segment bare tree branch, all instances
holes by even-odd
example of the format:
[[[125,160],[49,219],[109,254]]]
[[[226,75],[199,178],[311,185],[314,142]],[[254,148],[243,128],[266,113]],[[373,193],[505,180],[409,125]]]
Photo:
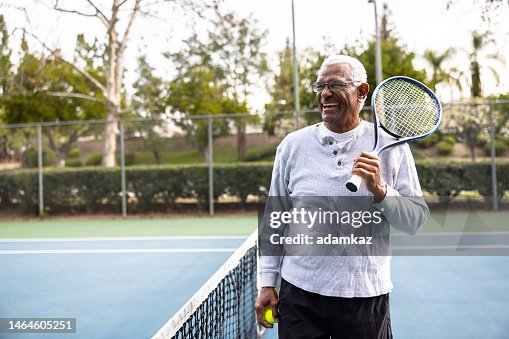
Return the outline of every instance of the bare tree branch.
[[[74,68],[77,71],[87,78],[90,81],[97,87],[102,91],[105,93],[106,91],[106,87],[89,73],[85,70],[80,68],[76,65],[73,63],[68,61],[61,57],[59,49],[54,50],[49,47],[35,35],[23,29],[23,32],[37,40],[43,47],[51,53],[51,55]]]
[[[91,14],[82,12],[75,10],[63,9],[65,8],[58,7],[58,0],[55,0],[55,1],[52,8],[57,11],[62,12],[76,14],[83,16],[90,17],[96,17],[96,15],[95,13]]]
[[[155,5],[167,2],[167,0],[155,0],[153,2],[149,2],[145,3],[145,5],[139,7],[142,9],[149,8]]]
[[[67,13],[75,14],[87,17],[95,17],[99,19],[107,28],[108,26],[108,21],[106,17],[91,1],[87,0],[88,3],[94,8],[96,12],[94,13],[85,13],[80,11],[74,10],[65,9],[59,6],[58,4],[59,0],[55,0],[54,2],[53,9],[60,12]]]
[[[98,88],[104,93],[106,92],[106,87],[89,73],[85,70],[80,68],[73,63],[68,61],[64,59],[60,56],[56,56],[58,59],[74,68],[77,71],[87,78],[90,81]]]
[[[140,8],[140,1],[142,0],[136,0],[135,4],[130,17],[129,22],[124,33],[124,35],[120,43],[119,50],[121,51],[125,50],[125,46],[131,29],[136,15]],[[124,0],[121,4],[125,3],[125,1]],[[121,6],[120,4],[119,7]]]
[[[107,103],[104,101],[106,100],[99,99],[95,97],[89,95],[78,93],[58,92],[42,91],[38,91],[45,94],[49,96],[59,97],[68,98],[76,98],[83,99],[103,104]]]
[[[87,0],[87,1],[96,11],[97,16],[103,23],[105,25],[108,27],[109,23],[108,19],[104,13],[91,1],[93,0]]]
[[[123,73],[123,68],[124,56],[127,44],[127,41],[132,27],[136,16],[140,8],[140,4],[141,0],[136,0],[130,16],[129,21],[126,28],[123,36],[118,46],[118,50],[117,61],[115,67],[115,79],[116,79],[115,83],[118,88],[121,82],[121,78]],[[126,3],[124,1],[120,3]],[[120,8],[117,6],[117,10]]]

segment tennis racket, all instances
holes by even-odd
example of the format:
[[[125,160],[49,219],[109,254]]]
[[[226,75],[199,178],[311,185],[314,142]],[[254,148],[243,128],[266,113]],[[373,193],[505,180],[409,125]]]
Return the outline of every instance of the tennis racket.
[[[402,76],[397,76],[386,79],[375,88],[371,101],[372,113],[374,122],[375,142],[373,149],[371,153],[378,156],[383,151],[398,144],[421,139],[433,133],[438,127],[440,123],[442,115],[442,107],[436,95],[425,85],[414,79]],[[346,183],[346,187],[352,192],[356,192],[363,180],[361,176],[357,175],[353,175]],[[379,145],[379,135],[381,130],[387,133],[394,140],[384,145]]]

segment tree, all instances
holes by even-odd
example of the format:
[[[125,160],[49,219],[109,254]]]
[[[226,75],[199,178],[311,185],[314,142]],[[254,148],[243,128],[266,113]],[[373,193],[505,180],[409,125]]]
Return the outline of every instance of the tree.
[[[66,62],[62,62],[59,58],[49,58],[30,53],[24,37],[21,44],[22,56],[19,64],[3,96],[2,104],[3,110],[2,121],[9,124],[20,123],[29,123],[77,120],[87,120],[104,118],[105,110],[100,96],[96,96],[97,101],[81,100],[80,95],[88,96],[96,90],[94,84],[84,77]],[[79,137],[92,131],[96,126],[88,125],[73,125],[46,127],[45,130],[50,146],[55,153],[57,166],[65,166],[65,158]],[[69,97],[59,94],[73,91],[75,97]]]
[[[355,45],[335,46],[324,37],[324,46],[319,51],[309,48],[301,52],[299,56],[299,82],[300,104],[301,108],[308,111],[304,115],[308,125],[321,120],[321,116],[309,110],[316,109],[316,96],[311,89],[312,83],[316,80],[318,71],[326,57],[332,54],[346,54],[357,58],[365,65],[369,81],[372,85],[366,101],[368,105],[374,88],[375,71],[375,37],[373,37],[366,46],[360,42]],[[385,78],[398,75],[405,75],[416,79],[425,82],[425,71],[416,69],[413,63],[416,56],[414,52],[408,51],[406,46],[401,43],[390,20],[390,10],[385,4],[381,22],[382,56],[382,62]],[[287,111],[293,111],[293,61],[291,57],[291,50],[288,40],[285,47],[280,53],[280,60],[279,73],[274,76],[274,87],[268,90],[272,98],[272,103],[265,106],[268,108],[280,107]]]
[[[201,118],[192,119],[195,115],[211,115],[223,113],[227,103],[231,101],[224,94],[224,88],[216,84],[214,71],[205,64],[201,65],[188,65],[184,68],[180,68],[179,74],[169,83],[167,104],[170,108],[171,113],[176,120],[176,124],[184,130],[188,139],[194,143],[200,153],[207,159],[209,155],[207,149],[208,137],[208,120]],[[228,125],[224,119],[214,119],[213,124],[213,138],[228,134]]]
[[[9,35],[3,15],[0,15],[0,124],[3,123],[1,119],[3,114],[2,112],[3,100],[7,90],[11,75],[12,64],[11,60],[12,51],[9,47],[8,43],[9,39]],[[10,131],[5,129],[0,129],[0,161],[9,158],[10,148]]]
[[[255,85],[268,70],[266,55],[261,49],[267,33],[266,31],[260,32],[256,27],[257,21],[251,17],[242,18],[232,12],[223,12],[222,8],[216,7],[212,21],[213,28],[209,30],[207,38],[200,37],[196,32],[184,41],[185,45],[183,49],[175,53],[165,53],[166,57],[173,61],[177,70],[194,70],[199,69],[201,77],[205,75],[204,70],[212,72],[215,89],[221,90],[223,95],[219,104],[227,110],[221,113],[248,113],[247,99]],[[246,141],[245,134],[246,123],[254,118],[237,117],[232,120],[237,130],[237,155],[240,160],[245,156],[245,146]],[[197,114],[216,114],[213,110],[209,111],[202,111]],[[190,75],[181,72],[180,77]]]
[[[161,137],[156,129],[164,129],[162,126],[166,117],[166,102],[167,92],[166,85],[163,79],[154,75],[154,70],[149,64],[145,56],[138,57],[138,69],[139,77],[133,85],[135,91],[132,98],[132,106],[135,111],[147,119],[147,121],[136,125],[138,131],[142,138],[145,147],[149,149],[154,156],[156,163],[161,164],[163,161],[161,150],[165,140]]]
[[[472,97],[481,97],[483,94],[481,73],[484,73],[485,70],[489,70],[495,78],[498,85],[499,81],[499,77],[495,68],[489,63],[494,61],[503,62],[502,57],[496,53],[485,54],[485,49],[491,45],[496,43],[492,37],[492,33],[488,31],[482,33],[473,31],[472,36],[472,52],[469,53],[471,78],[470,84],[471,94]]]
[[[106,118],[107,122],[105,126],[103,137],[103,152],[102,165],[110,167],[115,166],[116,138],[118,134],[118,129],[116,121],[121,111],[121,93],[124,70],[124,61],[129,35],[131,31],[136,17],[139,13],[140,9],[141,0],[135,0],[127,16],[127,23],[125,28],[122,33],[119,33],[119,25],[124,17],[120,15],[124,10],[128,1],[112,0],[110,10],[100,6],[91,0],[86,1],[86,10],[82,11],[67,7],[61,7],[58,0],[53,0],[53,9],[62,13],[69,13],[97,19],[105,27],[107,39],[106,46],[105,83],[96,78],[84,69],[70,62],[67,63],[75,68],[86,78],[94,84],[96,88],[104,97],[104,103],[107,113]],[[87,99],[95,101],[96,97],[80,95],[81,99]],[[55,91],[54,95],[67,96],[73,96],[73,94],[62,92],[57,94]],[[53,55],[60,60],[65,61],[56,51],[53,51]]]
[[[390,19],[391,12],[386,4],[384,4],[380,28],[380,33],[382,57],[383,78],[385,79],[394,76],[407,76],[415,79],[427,84],[425,70],[420,70],[415,68],[414,63],[416,56],[414,52],[408,50],[406,45],[402,44],[397,35],[396,30]],[[345,46],[340,53],[351,55],[358,58],[363,64],[367,72],[368,81],[371,85],[366,101],[366,105],[370,104],[372,94],[375,88],[376,71],[375,60],[375,36],[368,43],[367,48],[363,46]]]
[[[52,51],[53,57],[57,58],[73,67],[95,85],[97,92],[104,96],[102,100],[107,112],[106,118],[107,122],[103,134],[103,150],[102,165],[110,167],[115,166],[116,138],[118,134],[117,119],[122,112],[122,88],[124,72],[125,53],[128,45],[128,41],[137,17],[141,15],[152,16],[150,8],[160,3],[174,4],[202,16],[205,9],[218,6],[218,0],[211,1],[213,2],[184,0],[165,0],[152,2],[147,0],[109,0],[110,6],[106,6],[98,1],[92,0],[83,0],[77,5],[75,1],[70,7],[62,6],[58,0],[51,0],[52,7],[55,11],[95,19],[104,27],[106,51],[105,56],[105,78],[104,82],[98,79],[81,67],[64,59],[57,50],[52,50],[43,43],[46,48]],[[71,93],[55,93],[51,95],[80,98],[87,100],[98,101],[95,96]],[[83,10],[76,8],[84,8]]]
[[[388,6],[384,4],[381,20],[380,33],[382,56],[383,78],[387,78],[400,75],[411,77],[422,82],[426,82],[424,70],[417,70],[414,65],[415,53],[407,50],[407,46],[401,43],[397,35],[396,30],[390,19],[391,13]],[[375,39],[368,43],[368,48],[359,55],[359,59],[365,65],[368,77],[373,85],[373,81],[376,77],[375,58]],[[371,100],[371,96],[375,87],[371,85],[367,100],[368,104]]]
[[[481,16],[484,21],[490,21],[490,13],[498,9],[502,6],[509,5],[509,0],[475,0],[473,1],[476,5],[477,4],[481,3]],[[459,3],[459,1],[457,0],[449,0],[446,4],[447,11],[451,9]],[[460,3],[464,3],[463,1]]]
[[[1,105],[1,99],[2,95],[6,92],[8,84],[11,74],[11,69],[13,65],[11,61],[12,51],[9,47],[9,35],[5,21],[3,15],[0,15],[0,107]]]
[[[495,131],[496,135],[504,136],[509,138],[509,105],[506,103],[509,102],[509,93],[504,93],[506,94],[492,95],[486,98],[490,101],[494,101],[505,102],[503,103],[497,103],[493,104],[494,115],[495,121],[494,120],[495,127]]]
[[[449,82],[450,74],[444,67],[444,63],[451,59],[455,52],[454,48],[449,48],[442,53],[429,49],[425,50],[423,57],[427,63],[431,66],[431,76],[429,80],[430,87],[434,91],[436,91],[436,85],[443,82]]]
[[[232,12],[223,12],[218,6],[215,10],[214,24],[215,28],[209,32],[209,42],[205,48],[211,52],[211,63],[216,75],[216,81],[222,82],[225,86],[226,93],[230,103],[229,108],[234,110],[226,113],[247,113],[247,100],[256,83],[268,72],[267,56],[261,49],[267,35],[267,31],[259,31],[257,27],[257,20],[250,16],[243,18]],[[246,152],[246,118],[238,118],[233,119],[237,130],[237,158],[244,159]]]
[[[450,107],[444,116],[444,120],[442,130],[448,133],[455,135],[459,141],[465,144],[469,147],[471,160],[476,161],[475,150],[479,143],[479,134],[489,126],[489,109],[488,105],[484,104],[482,99],[478,98],[474,98],[467,101],[464,100],[464,104]]]
[[[279,63],[278,70],[272,74],[273,79],[272,82],[267,82],[267,89],[271,98],[269,103],[265,104],[265,111],[268,113],[273,113],[294,112],[294,85],[293,74],[294,70],[292,49],[289,38],[287,38],[284,47],[279,53]],[[293,122],[286,124],[286,120],[291,120],[281,115],[266,114],[264,124],[264,128],[270,135],[274,135],[276,126],[281,129],[283,123],[286,127],[282,132],[286,135],[290,130],[286,131],[286,128],[294,130]],[[298,65],[299,79],[302,79],[301,74],[301,65]],[[299,83],[299,95],[302,87]],[[302,102],[302,95],[298,98]]]
[[[300,52],[297,59],[298,63],[299,93],[299,104],[302,111],[304,111],[303,116],[308,125],[321,120],[320,115],[315,112],[317,106],[315,93],[312,90],[312,85],[316,80],[319,69],[327,54],[335,53],[333,47],[329,44],[325,44],[324,48],[319,51],[312,48],[307,48]],[[268,89],[271,96],[271,102],[265,106],[267,111],[290,112],[294,112],[294,91],[293,68],[293,57],[289,39],[287,39],[285,47],[279,54],[279,71],[274,76],[274,81]],[[281,121],[279,122],[286,127],[282,134],[287,134],[293,127],[293,117],[291,117],[292,124]],[[274,121],[268,120],[266,126],[272,133]],[[280,121],[282,119],[276,116],[271,119]]]
[[[292,49],[288,37],[286,40],[285,47],[279,53],[279,71],[273,75],[273,83],[267,88],[271,99],[271,101],[265,105],[265,110],[269,112],[289,112],[294,110],[294,94]]]

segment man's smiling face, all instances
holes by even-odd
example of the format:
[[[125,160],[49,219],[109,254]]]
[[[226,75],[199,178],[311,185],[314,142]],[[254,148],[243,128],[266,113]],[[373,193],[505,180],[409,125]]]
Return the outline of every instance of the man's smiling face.
[[[344,132],[352,129],[357,126],[359,119],[358,108],[359,110],[359,94],[365,95],[365,93],[359,93],[360,88],[355,87],[353,83],[351,65],[344,63],[326,65],[319,74],[317,81],[319,83],[328,83],[335,80],[343,82],[346,85],[332,91],[328,85],[320,92],[316,93],[317,102],[321,112],[322,120],[329,129],[336,132]]]

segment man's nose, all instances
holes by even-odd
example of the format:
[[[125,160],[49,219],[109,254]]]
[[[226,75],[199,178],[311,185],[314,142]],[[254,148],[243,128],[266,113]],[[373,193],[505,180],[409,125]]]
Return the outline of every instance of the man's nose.
[[[332,92],[329,87],[327,83],[325,86],[325,87],[321,93],[321,97],[330,97],[332,94]]]

